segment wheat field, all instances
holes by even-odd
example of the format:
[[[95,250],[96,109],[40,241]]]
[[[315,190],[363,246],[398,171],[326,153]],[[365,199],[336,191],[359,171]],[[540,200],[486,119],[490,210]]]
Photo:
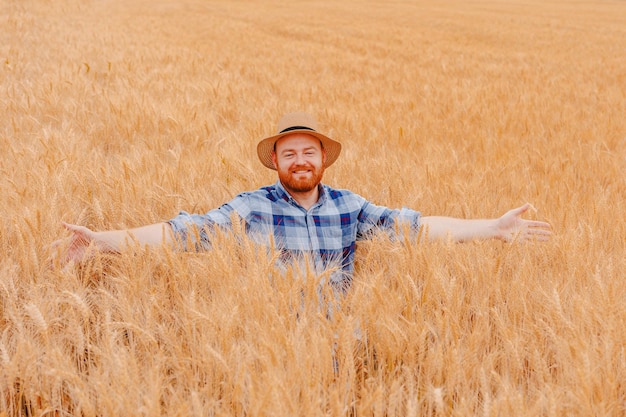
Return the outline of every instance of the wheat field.
[[[624,416],[626,411],[626,5],[625,1],[381,0],[312,1],[110,0],[0,0],[0,218],[0,416]],[[222,235],[210,252],[188,253],[135,246],[115,255],[99,254],[79,265],[62,265],[50,243],[69,235],[60,222],[81,224],[97,230],[128,228],[168,220],[182,210],[203,214],[242,192],[275,182],[275,173],[261,166],[255,154],[256,142],[273,133],[279,116],[296,109],[314,113],[323,131],[344,144],[341,158],[326,171],[324,183],[353,190],[379,205],[414,208],[426,215],[492,218],[528,201],[537,209],[527,217],[550,221],[555,235],[546,243],[388,241],[380,237],[359,246],[353,286],[330,318],[319,309],[318,282],[324,278],[294,267],[284,275],[274,270],[272,255],[244,240]]]

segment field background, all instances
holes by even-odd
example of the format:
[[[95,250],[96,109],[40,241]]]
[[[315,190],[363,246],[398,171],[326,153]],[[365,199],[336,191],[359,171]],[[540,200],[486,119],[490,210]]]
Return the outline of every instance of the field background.
[[[626,413],[626,2],[620,1],[248,1],[0,0],[0,415],[291,416],[345,415],[618,416]],[[293,279],[279,279],[263,251],[225,237],[211,253],[195,254],[133,248],[117,256],[98,256],[84,265],[65,268],[49,261],[52,241],[67,236],[60,221],[82,224],[97,230],[132,227],[171,219],[180,210],[204,213],[240,192],[275,182],[275,173],[262,167],[255,154],[256,141],[273,133],[279,116],[295,109],[316,115],[323,130],[345,144],[340,160],[326,172],[325,183],[356,191],[376,203],[392,207],[407,206],[435,216],[494,217],[529,200],[537,210],[528,216],[551,222],[555,235],[544,244],[386,242],[381,238],[360,246],[354,286],[331,321],[317,309],[316,278],[306,271],[292,271]]]

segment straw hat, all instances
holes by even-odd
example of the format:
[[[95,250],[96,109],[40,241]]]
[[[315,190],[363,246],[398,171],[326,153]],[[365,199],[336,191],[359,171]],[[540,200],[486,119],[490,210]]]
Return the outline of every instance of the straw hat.
[[[332,165],[339,156],[341,149],[341,144],[318,132],[317,131],[318,126],[314,117],[306,113],[298,112],[284,115],[278,122],[277,134],[260,141],[257,146],[257,151],[259,158],[263,165],[271,169],[275,170],[272,159],[272,153],[274,149],[276,141],[285,136],[294,133],[305,133],[319,139],[326,152],[326,158],[325,167]]]

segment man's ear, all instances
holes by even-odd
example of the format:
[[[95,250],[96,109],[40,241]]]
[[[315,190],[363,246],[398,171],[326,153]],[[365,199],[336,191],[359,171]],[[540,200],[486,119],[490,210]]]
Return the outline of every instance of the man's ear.
[[[327,157],[326,156],[326,149],[322,147],[322,166],[325,166]]]
[[[273,164],[275,169],[278,169],[276,153],[275,151],[272,151],[271,155]]]

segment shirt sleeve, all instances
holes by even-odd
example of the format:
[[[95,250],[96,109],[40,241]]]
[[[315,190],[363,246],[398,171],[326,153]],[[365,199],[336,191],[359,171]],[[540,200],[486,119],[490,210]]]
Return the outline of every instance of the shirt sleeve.
[[[373,204],[368,201],[364,200],[358,219],[357,239],[366,239],[379,232],[385,232],[392,238],[401,240],[405,238],[404,234],[407,229],[410,235],[405,237],[411,238],[417,235],[420,225],[420,221],[421,213],[417,211],[404,207],[400,209],[393,209]]]
[[[175,239],[180,243],[182,248],[186,250],[202,250],[210,248],[211,236],[217,226],[226,232],[232,230],[232,217],[234,213],[239,217],[245,216],[248,210],[249,205],[248,200],[248,193],[242,193],[229,202],[204,214],[191,214],[185,211],[181,211],[177,216],[167,221],[171,226]]]

